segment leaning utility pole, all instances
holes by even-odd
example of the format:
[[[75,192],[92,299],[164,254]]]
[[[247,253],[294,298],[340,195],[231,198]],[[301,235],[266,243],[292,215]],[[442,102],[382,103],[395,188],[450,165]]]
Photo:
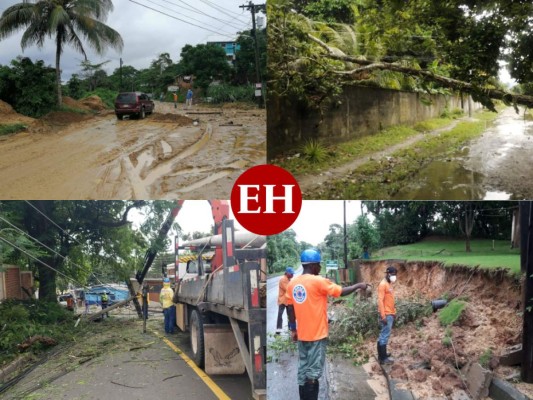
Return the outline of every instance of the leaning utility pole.
[[[522,381],[529,383],[533,383],[533,202],[529,201],[521,201],[520,206],[521,246],[521,271],[525,273],[525,279],[523,285],[524,299],[523,322],[523,335],[521,377]]]
[[[266,11],[266,4],[260,4],[256,5],[249,1],[248,5],[242,5],[238,7],[249,10],[250,10],[252,15],[252,35],[254,40],[255,54],[256,83],[256,90],[258,84],[262,85],[262,81],[260,72],[259,57],[259,49],[256,31],[257,31],[256,26],[256,13],[260,11]],[[262,106],[262,95],[258,97],[259,99],[259,105]],[[262,94],[262,86],[259,87]]]

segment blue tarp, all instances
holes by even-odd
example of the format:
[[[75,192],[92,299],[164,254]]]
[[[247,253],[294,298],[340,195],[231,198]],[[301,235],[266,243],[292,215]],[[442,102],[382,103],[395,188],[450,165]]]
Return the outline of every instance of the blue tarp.
[[[113,304],[120,301],[125,300],[129,297],[129,292],[127,288],[122,288],[114,286],[98,285],[86,289],[85,296],[86,302],[90,305],[101,305],[101,296],[105,291],[108,295],[109,299],[109,305]]]

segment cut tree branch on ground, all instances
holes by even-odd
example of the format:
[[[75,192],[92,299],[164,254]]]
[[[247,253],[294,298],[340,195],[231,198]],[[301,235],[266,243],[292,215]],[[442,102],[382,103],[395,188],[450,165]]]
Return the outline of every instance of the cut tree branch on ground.
[[[478,96],[484,96],[491,99],[501,100],[507,103],[523,105],[529,108],[533,108],[533,96],[514,94],[498,89],[482,88],[473,84],[451,78],[438,75],[426,70],[421,70],[396,64],[381,62],[377,62],[358,57],[341,54],[333,48],[314,36],[308,34],[308,38],[319,45],[327,52],[326,57],[335,60],[357,64],[363,66],[347,71],[335,71],[334,74],[349,76],[363,72],[367,72],[375,70],[386,70],[398,72],[432,81],[454,90]]]

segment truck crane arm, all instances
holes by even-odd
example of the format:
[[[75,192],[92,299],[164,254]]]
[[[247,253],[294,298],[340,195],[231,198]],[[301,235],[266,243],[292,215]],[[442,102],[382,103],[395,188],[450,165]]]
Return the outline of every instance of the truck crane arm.
[[[159,231],[156,239],[154,243],[147,251],[144,258],[143,266],[137,271],[136,276],[137,281],[141,285],[157,254],[157,243],[160,243],[167,235],[174,221],[181,209],[185,200],[177,200],[176,206],[172,209],[163,223]],[[229,217],[229,202],[225,200],[208,200],[211,207],[214,223],[214,234],[220,234],[222,227],[222,221]]]

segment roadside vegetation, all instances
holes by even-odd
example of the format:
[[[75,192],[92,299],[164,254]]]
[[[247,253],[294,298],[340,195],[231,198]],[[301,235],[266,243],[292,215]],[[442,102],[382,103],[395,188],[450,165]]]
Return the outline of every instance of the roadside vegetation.
[[[0,124],[0,136],[7,135],[19,132],[25,130],[27,127],[23,124],[18,123],[14,124]]]
[[[109,61],[94,63],[89,60],[81,62],[77,72],[58,88],[56,84],[56,70],[42,61],[20,56],[13,60],[7,65],[0,65],[0,100],[10,104],[15,111],[26,116],[37,118],[64,107],[66,102],[62,100],[58,106],[58,92],[63,97],[67,96],[75,100],[82,100],[91,96],[99,96],[108,108],[113,108],[116,95],[122,91],[141,91],[147,93],[157,100],[173,102],[173,92],[168,91],[168,86],[176,86],[180,77],[194,75],[193,88],[195,99],[205,100],[210,96],[212,103],[235,102],[246,102],[254,106],[255,102],[254,85],[256,78],[254,44],[249,31],[242,31],[237,40],[241,47],[237,53],[234,64],[229,65],[224,49],[212,44],[185,45],[182,49],[178,60],[172,60],[169,53],[157,54],[148,67],[138,69],[129,65],[124,65],[120,68],[109,68]],[[257,31],[260,54],[260,74],[266,76],[266,30]],[[186,90],[183,86],[178,93],[180,102],[184,102]],[[0,32],[3,19],[0,15]]]
[[[0,304],[0,366],[4,365],[15,358],[19,353],[26,352],[38,354],[47,348],[61,342],[68,342],[73,340],[77,333],[71,328],[74,324],[73,313],[68,311],[56,303],[44,303],[36,301],[24,301],[6,300]],[[33,337],[40,337],[44,339],[32,344],[28,341]]]
[[[377,322],[376,305],[375,301],[361,300],[354,296],[348,296],[335,301],[332,309],[334,313],[334,319],[330,325],[330,333],[329,337],[332,344],[327,351],[333,354],[338,354],[346,358],[352,359],[354,365],[361,365],[368,361],[369,355],[362,346],[366,339],[377,336],[380,330],[380,326]],[[414,299],[398,299],[396,303],[397,314],[398,318],[394,322],[395,328],[399,328],[415,321],[432,314],[432,309],[430,303],[423,299],[419,298]],[[340,307],[335,307],[336,303]]]
[[[411,127],[401,125],[387,128],[373,135],[366,136],[338,144],[325,144],[317,140],[312,140],[303,145],[296,153],[286,157],[281,157],[271,162],[297,174],[318,173],[347,163],[358,157],[364,157],[391,147],[421,133],[428,133],[434,130],[445,128],[463,115],[459,110],[444,111],[441,117],[420,122]]]

